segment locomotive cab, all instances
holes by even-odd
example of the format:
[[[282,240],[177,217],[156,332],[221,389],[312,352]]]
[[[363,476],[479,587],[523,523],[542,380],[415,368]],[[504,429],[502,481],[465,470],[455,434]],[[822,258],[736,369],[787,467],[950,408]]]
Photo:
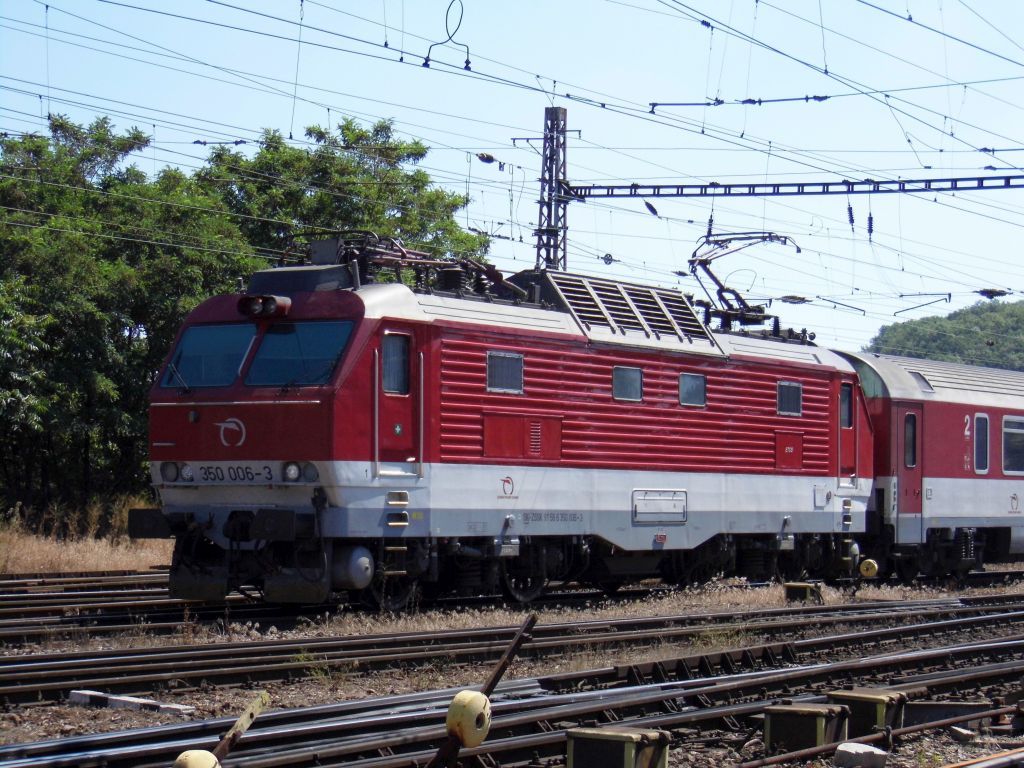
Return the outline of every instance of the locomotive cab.
[[[355,438],[344,427],[345,409],[336,407],[338,392],[344,390],[350,351],[366,341],[361,329],[365,304],[344,288],[349,272],[341,267],[311,266],[256,272],[245,295],[212,297],[189,315],[151,392],[150,419],[151,476],[163,510],[134,510],[129,520],[133,536],[174,535],[176,543],[171,572],[171,594],[187,599],[219,599],[233,589],[249,585],[261,589],[270,600],[323,602],[335,581],[361,589],[372,574],[372,557],[358,547],[326,549],[322,546],[320,511],[331,503],[330,461],[337,434],[345,441]]]

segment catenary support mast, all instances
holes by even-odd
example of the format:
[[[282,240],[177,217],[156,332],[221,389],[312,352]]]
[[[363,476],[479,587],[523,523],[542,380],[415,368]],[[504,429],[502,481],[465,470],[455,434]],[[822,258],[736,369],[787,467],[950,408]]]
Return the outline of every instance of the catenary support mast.
[[[567,270],[567,205],[570,200],[585,201],[592,198],[702,197],[797,196],[900,193],[973,192],[1024,188],[1024,174],[906,180],[841,180],[825,182],[748,183],[668,184],[589,185],[573,186],[568,183],[566,156],[567,113],[565,108],[549,107],[545,109],[545,120],[538,223],[536,269]]]
[[[535,234],[537,238],[537,250],[536,269],[565,270],[567,265],[566,212],[569,196],[566,192],[566,154],[567,110],[561,107],[547,107],[545,112],[538,224]]]

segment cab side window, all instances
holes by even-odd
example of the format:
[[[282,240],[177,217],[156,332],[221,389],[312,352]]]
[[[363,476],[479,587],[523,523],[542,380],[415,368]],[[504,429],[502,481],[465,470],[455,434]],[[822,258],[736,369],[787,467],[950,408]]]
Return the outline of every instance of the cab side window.
[[[392,394],[409,394],[409,371],[410,337],[403,334],[387,334],[383,337],[382,346],[383,369],[382,386],[384,392]]]

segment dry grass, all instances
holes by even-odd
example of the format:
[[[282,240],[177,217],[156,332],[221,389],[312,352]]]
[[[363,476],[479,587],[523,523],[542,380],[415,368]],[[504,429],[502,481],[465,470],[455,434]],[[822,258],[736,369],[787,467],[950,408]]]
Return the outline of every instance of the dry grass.
[[[170,563],[172,540],[131,540],[125,535],[127,511],[137,500],[123,499],[111,505],[92,505],[77,514],[60,513],[56,510],[47,510],[33,530],[27,527],[18,514],[10,514],[0,522],[0,573],[73,572],[109,570],[144,570],[153,566]]]

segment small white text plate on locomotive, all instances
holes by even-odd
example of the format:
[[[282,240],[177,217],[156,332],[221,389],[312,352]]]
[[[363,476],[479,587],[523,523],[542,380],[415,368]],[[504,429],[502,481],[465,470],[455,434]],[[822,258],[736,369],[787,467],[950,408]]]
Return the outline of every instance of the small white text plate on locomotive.
[[[687,523],[687,491],[683,489],[633,489],[632,494],[633,523],[651,524],[675,523],[680,524]]]

